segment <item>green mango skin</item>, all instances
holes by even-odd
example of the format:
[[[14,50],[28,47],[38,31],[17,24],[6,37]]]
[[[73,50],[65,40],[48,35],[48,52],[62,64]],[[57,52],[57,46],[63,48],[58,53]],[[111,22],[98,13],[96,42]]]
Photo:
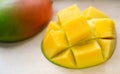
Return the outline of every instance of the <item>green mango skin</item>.
[[[26,39],[27,38],[31,38],[29,37],[33,36],[44,28],[47,23],[48,23],[52,16],[52,8],[51,1],[49,0],[1,0],[0,3],[0,42],[14,42]]]

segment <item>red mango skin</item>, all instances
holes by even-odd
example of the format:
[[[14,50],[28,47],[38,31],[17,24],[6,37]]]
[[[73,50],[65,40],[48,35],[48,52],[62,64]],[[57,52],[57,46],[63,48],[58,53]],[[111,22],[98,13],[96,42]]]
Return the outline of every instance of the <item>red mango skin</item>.
[[[52,16],[53,11],[52,8],[51,0],[8,0],[10,1],[6,0],[2,0],[0,3],[0,41],[3,42],[14,42],[26,39],[31,37],[32,36],[33,36],[43,29],[47,24],[51,18]]]

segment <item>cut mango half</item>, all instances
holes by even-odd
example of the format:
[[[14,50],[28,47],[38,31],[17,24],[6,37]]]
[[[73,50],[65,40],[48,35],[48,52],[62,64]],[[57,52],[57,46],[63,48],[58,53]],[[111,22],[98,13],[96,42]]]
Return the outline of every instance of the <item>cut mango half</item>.
[[[58,23],[51,21],[48,25],[46,33],[41,46],[42,46],[42,49],[43,53],[46,57],[49,60],[53,63],[63,67],[70,68],[75,68],[73,69],[80,68],[84,68],[94,66],[102,63],[108,60],[112,55],[114,51],[115,47],[116,40],[115,25],[114,21],[111,19],[101,11],[93,7],[86,8],[84,12],[81,12],[77,6],[78,5],[73,5],[71,6],[59,11],[57,15],[58,17]]]

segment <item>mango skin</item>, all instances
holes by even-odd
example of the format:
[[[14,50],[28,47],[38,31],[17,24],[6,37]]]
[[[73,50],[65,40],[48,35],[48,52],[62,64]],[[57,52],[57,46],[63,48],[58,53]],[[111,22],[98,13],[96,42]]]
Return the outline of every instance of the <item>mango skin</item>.
[[[51,18],[52,16],[52,8],[51,1],[49,0],[9,0],[11,1],[6,0],[2,0],[0,3],[0,42],[14,42],[26,39],[31,37],[32,36],[33,36],[43,29],[47,24]]]

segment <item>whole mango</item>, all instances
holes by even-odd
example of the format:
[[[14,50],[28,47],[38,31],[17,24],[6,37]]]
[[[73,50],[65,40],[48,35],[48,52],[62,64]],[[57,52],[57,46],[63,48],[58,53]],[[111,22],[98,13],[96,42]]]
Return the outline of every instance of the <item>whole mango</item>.
[[[44,26],[48,23],[51,18],[52,14],[52,5],[50,0],[0,0],[0,41],[3,42],[11,42],[23,40],[30,37],[34,35],[43,29]]]

